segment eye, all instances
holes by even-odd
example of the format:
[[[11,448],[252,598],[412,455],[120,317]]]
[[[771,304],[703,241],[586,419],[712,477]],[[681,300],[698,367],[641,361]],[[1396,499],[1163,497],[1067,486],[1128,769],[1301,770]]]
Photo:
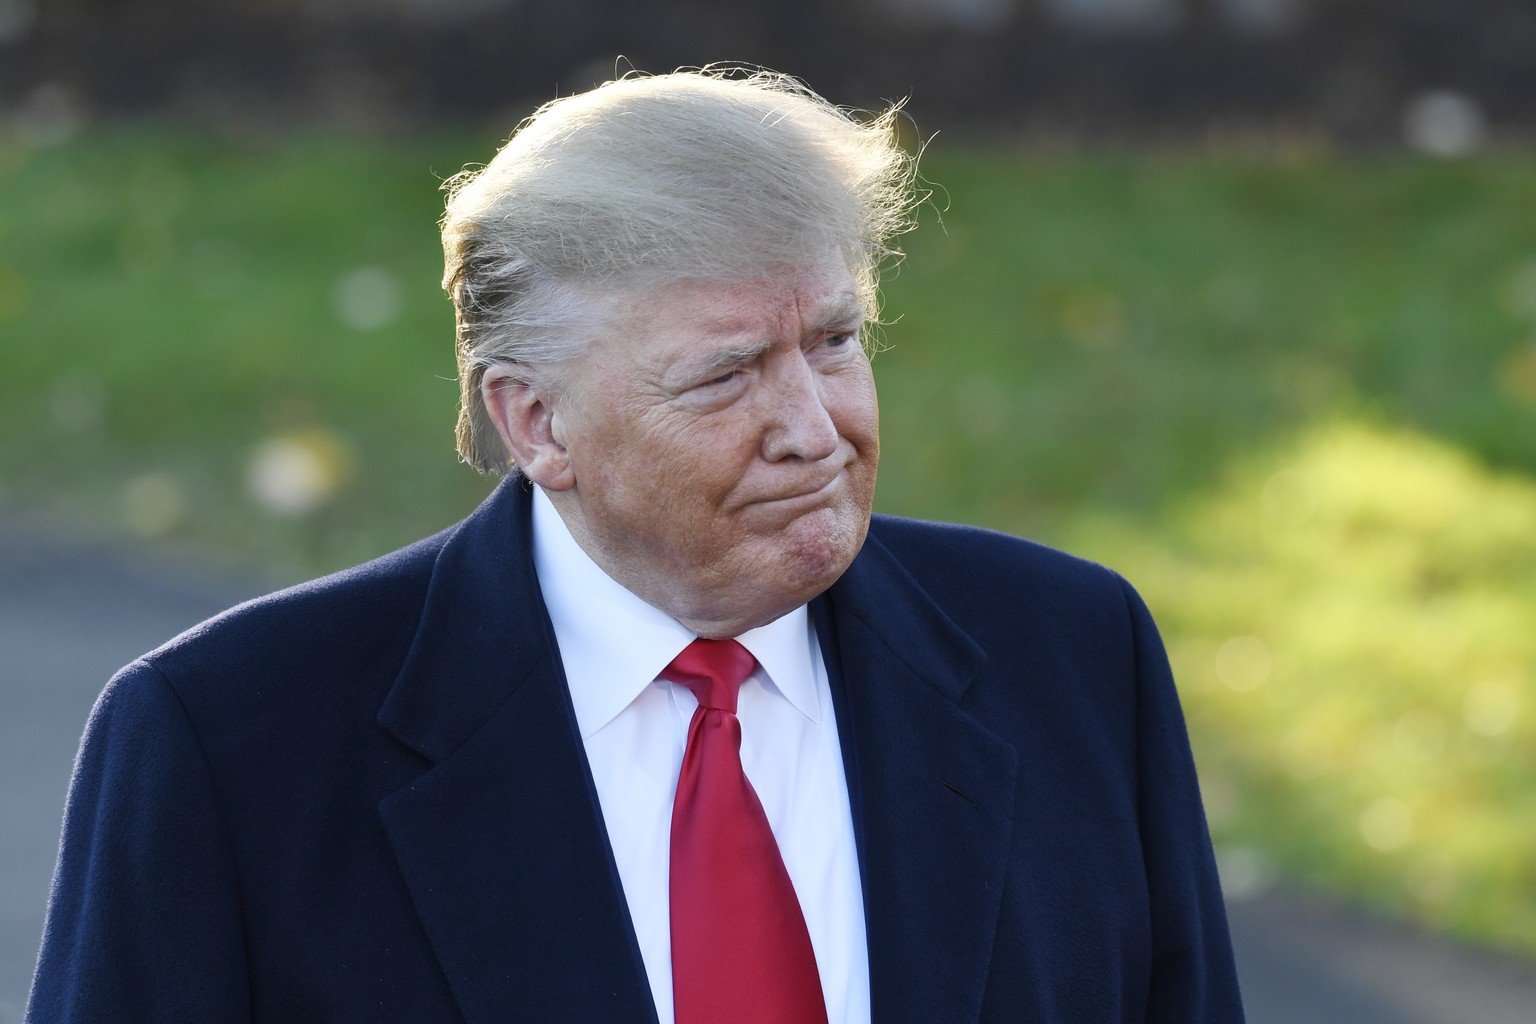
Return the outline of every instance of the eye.
[[[705,386],[723,384],[728,383],[736,377],[738,371],[732,370],[705,382]]]
[[[857,340],[858,336],[858,330],[843,332],[830,335],[825,342],[828,346],[837,347]]]

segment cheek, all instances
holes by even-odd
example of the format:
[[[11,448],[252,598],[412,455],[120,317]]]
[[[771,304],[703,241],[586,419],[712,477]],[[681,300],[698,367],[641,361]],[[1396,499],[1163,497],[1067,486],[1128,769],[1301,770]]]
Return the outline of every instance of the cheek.
[[[719,508],[726,502],[744,471],[732,462],[728,448],[718,436],[704,431],[654,433],[642,439],[616,439],[616,448],[606,483],[621,499],[641,530],[674,535],[686,548],[691,537],[712,529],[729,528],[729,524],[719,522]]]
[[[835,398],[831,413],[840,434],[849,440],[867,457],[878,456],[878,404],[874,382],[866,364],[862,373],[848,383]]]
[[[725,499],[750,471],[759,451],[760,437],[749,425],[729,416],[716,416],[692,422],[685,427],[656,435],[647,446],[652,449],[657,462],[678,489],[697,501],[713,504]]]

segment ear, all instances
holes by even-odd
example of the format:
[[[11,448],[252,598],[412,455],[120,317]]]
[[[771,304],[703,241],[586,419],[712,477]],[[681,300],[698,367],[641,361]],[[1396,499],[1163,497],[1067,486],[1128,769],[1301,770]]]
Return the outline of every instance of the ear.
[[[521,368],[512,363],[497,363],[488,368],[481,380],[481,399],[514,463],[525,477],[549,491],[565,491],[575,486],[575,478],[566,449],[555,439],[553,425],[558,396],[548,389],[535,387]]]

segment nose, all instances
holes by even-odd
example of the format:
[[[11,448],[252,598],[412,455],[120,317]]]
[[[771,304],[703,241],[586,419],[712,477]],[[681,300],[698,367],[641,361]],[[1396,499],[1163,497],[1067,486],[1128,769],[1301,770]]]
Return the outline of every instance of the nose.
[[[764,458],[773,462],[794,458],[815,462],[828,458],[838,450],[839,434],[828,409],[822,383],[803,355],[797,351],[794,356],[783,361],[765,397],[768,403],[765,413],[766,429],[764,433],[762,451]]]

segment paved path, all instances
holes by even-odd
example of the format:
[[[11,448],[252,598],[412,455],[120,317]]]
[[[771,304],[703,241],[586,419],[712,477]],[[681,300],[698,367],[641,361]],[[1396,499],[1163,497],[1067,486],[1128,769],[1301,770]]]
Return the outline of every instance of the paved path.
[[[1536,965],[1482,952],[1475,953],[1432,933],[1388,922],[1293,891],[1279,890],[1258,898],[1228,905],[1250,1024],[1536,1024]]]
[[[262,590],[261,586],[78,544],[0,520],[0,1024],[19,1024],[40,935],[62,808],[77,740],[96,693],[115,668],[207,615]],[[1467,953],[1434,936],[1390,925],[1285,890],[1232,904],[1233,929],[1251,1024],[1536,1024],[1536,966]]]

